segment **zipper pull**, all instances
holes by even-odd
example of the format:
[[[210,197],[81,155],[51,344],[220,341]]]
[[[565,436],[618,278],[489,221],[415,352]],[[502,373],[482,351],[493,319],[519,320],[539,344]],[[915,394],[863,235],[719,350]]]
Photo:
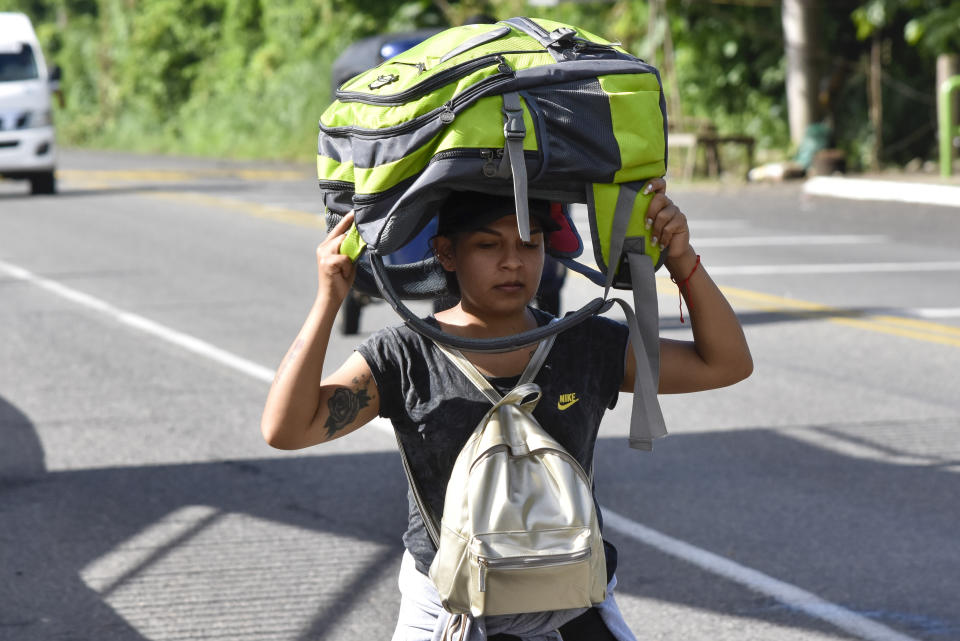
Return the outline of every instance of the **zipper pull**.
[[[491,178],[495,176],[497,172],[497,168],[493,162],[494,156],[494,150],[485,150],[481,152],[481,156],[484,160],[484,164],[482,168],[482,172],[484,176]]]
[[[496,57],[496,59],[498,62],[498,72],[503,73],[511,73],[513,70],[502,55]]]
[[[400,79],[398,74],[384,74],[379,76],[376,80],[368,85],[369,89],[372,91],[379,89]]]
[[[504,150],[501,148],[494,150],[484,150],[480,152],[481,156],[485,161],[482,169],[482,173],[489,178],[495,177],[499,171],[499,166],[504,156]]]
[[[445,124],[449,124],[453,122],[455,118],[455,113],[450,102],[446,102],[444,106],[444,111],[441,112],[439,116],[440,121]]]
[[[479,570],[478,574],[479,578],[479,583],[478,588],[481,593],[486,591],[486,574],[488,566],[487,560],[481,557],[478,557],[478,564]]]

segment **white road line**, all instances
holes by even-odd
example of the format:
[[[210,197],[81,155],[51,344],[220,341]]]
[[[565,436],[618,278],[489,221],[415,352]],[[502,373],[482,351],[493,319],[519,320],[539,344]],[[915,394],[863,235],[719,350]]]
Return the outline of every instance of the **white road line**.
[[[915,638],[907,636],[840,606],[823,599],[814,594],[705,550],[642,525],[603,507],[604,524],[635,540],[755,591],[772,597],[789,607],[803,612],[809,616],[828,622],[850,634],[869,641],[919,641]]]
[[[934,184],[829,177],[824,176],[811,178],[804,183],[803,190],[805,194],[859,200],[878,200],[960,207],[960,187]]]
[[[960,308],[916,308],[904,310],[905,314],[928,319],[937,319],[956,318],[960,317]]]
[[[838,274],[861,273],[952,271],[960,271],[960,261],[935,261],[931,262],[863,263],[768,265],[712,266],[708,269],[712,275],[770,275],[793,274],[797,275],[812,274]]]
[[[636,540],[723,577],[775,598],[786,605],[804,612],[810,616],[827,621],[848,632],[869,641],[917,641],[794,586],[718,556],[712,553],[661,533],[604,508],[605,523]],[[136,329],[263,382],[272,382],[274,371],[196,338],[164,326],[139,315],[124,311],[104,301],[1,260],[0,270],[16,279],[24,281],[92,310],[99,312],[126,326]],[[382,430],[393,431],[389,423],[380,418],[371,423]]]
[[[699,219],[691,221],[689,224],[691,231],[697,233],[708,230],[718,230],[741,229],[747,227],[747,221],[743,219],[706,220]]]
[[[768,236],[725,238],[697,238],[693,244],[698,248],[703,247],[744,247],[777,246],[824,245],[874,244],[887,242],[889,237],[881,235],[797,235],[793,236]]]
[[[28,282],[68,300],[108,316],[120,323],[152,335],[186,350],[209,359],[264,382],[273,382],[274,371],[224,350],[202,340],[162,325],[142,316],[122,310],[104,301],[6,262],[0,260],[0,269],[15,278]]]
[[[271,383],[276,371],[222,349],[200,339],[160,324],[140,315],[122,310],[107,302],[54,281],[37,275],[25,269],[0,260],[0,271],[4,272],[16,279],[31,283],[60,297],[107,316],[121,324],[140,331],[182,348],[191,353],[211,360],[262,382]],[[379,429],[393,433],[392,425],[384,419],[378,418],[370,423]]]

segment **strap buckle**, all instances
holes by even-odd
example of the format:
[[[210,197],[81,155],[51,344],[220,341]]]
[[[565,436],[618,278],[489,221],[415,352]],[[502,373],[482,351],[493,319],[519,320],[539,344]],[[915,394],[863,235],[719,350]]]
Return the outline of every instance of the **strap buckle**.
[[[503,110],[505,120],[504,129],[504,134],[506,139],[511,140],[521,139],[525,138],[526,130],[523,118],[523,112],[522,108],[512,109],[505,106]]]
[[[569,27],[560,27],[549,33],[549,42],[548,47],[556,47],[558,44],[567,43],[577,35],[577,31]]]

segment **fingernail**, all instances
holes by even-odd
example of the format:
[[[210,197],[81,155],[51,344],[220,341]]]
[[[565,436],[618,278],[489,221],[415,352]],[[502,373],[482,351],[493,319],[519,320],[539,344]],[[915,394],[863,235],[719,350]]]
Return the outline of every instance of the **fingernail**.
[[[656,236],[653,236],[651,239],[651,244],[653,245],[657,245],[657,240],[658,240]]]
[[[661,244],[660,243],[659,248],[661,251],[665,249],[665,244]]]
[[[644,195],[648,195],[653,191],[653,187],[652,183],[646,183],[648,184],[644,187],[643,192]]]
[[[648,230],[651,228],[653,220],[651,218],[647,218],[645,224],[645,229]]]

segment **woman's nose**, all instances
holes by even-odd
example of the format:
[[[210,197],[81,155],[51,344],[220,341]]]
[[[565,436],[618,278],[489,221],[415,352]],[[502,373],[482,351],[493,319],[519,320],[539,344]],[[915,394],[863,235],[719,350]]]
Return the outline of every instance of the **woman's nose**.
[[[504,267],[511,268],[518,268],[523,266],[523,261],[520,250],[511,244],[508,244],[505,249],[501,259],[501,263]]]

